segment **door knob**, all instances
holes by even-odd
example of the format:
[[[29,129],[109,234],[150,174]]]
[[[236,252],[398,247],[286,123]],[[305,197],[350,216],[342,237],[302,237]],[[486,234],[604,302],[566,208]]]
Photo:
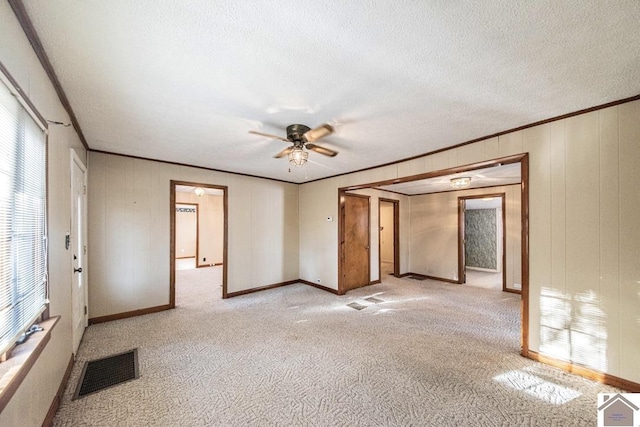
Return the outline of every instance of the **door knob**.
[[[74,273],[82,273],[82,268],[74,268]]]

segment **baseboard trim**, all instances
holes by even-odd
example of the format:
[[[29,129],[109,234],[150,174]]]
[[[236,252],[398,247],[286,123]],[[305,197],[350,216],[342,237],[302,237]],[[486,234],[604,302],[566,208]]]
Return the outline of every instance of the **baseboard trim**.
[[[212,267],[221,266],[224,264],[222,263],[215,263],[213,264],[209,264],[197,265],[196,268],[205,268]]]
[[[135,310],[126,312],[103,316],[92,318],[88,320],[89,325],[111,321],[153,313],[168,310],[172,308],[169,304]]]
[[[255,288],[229,293],[227,293],[226,298],[230,298],[239,296],[253,293],[276,288],[293,284],[301,282],[298,280],[293,280],[291,281],[287,281]]]
[[[72,353],[66,369],[66,370],[59,387],[56,395],[55,395],[48,412],[42,424],[42,427],[48,427],[52,426],[54,418],[60,405],[61,400],[69,380],[72,370],[74,363],[74,356]]]
[[[401,277],[412,276],[416,276],[421,278],[439,281],[455,284],[460,284],[460,282],[456,280],[444,278],[433,276],[416,273],[405,273],[398,276]]]
[[[601,383],[622,389],[623,390],[636,393],[640,392],[640,384],[592,369],[538,353],[534,351],[529,350],[527,356],[528,358],[563,370],[589,379]]]
[[[318,289],[332,293],[336,295],[339,295],[338,291],[334,289],[326,287],[316,283],[311,282],[306,280],[301,279],[297,282],[301,283],[314,287]]]

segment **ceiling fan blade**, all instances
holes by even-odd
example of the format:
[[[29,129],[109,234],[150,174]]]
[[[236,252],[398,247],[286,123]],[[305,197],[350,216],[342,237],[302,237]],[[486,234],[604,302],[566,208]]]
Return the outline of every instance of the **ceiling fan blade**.
[[[258,135],[263,136],[268,138],[280,140],[289,143],[290,141],[285,138],[278,136],[264,133],[255,131],[249,131],[249,133]]]
[[[313,142],[318,140],[333,133],[334,131],[333,127],[328,124],[323,124],[318,127],[314,129],[307,131],[304,135],[305,139],[309,142]]]
[[[321,154],[331,157],[335,157],[338,153],[338,152],[310,143],[308,143],[304,146],[308,149],[318,153]]]
[[[293,146],[291,146],[286,148],[277,154],[272,157],[276,158],[281,158],[289,154],[295,147]]]

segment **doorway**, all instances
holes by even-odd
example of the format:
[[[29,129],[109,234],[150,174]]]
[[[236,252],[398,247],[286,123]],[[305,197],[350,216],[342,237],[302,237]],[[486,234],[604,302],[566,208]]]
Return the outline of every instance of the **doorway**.
[[[391,274],[398,278],[399,274],[399,201],[391,199],[379,198],[379,217],[379,252],[379,277],[382,281],[383,276]]]
[[[86,261],[87,257],[87,245],[86,241],[87,231],[87,183],[86,168],[75,151],[71,149],[71,228],[68,241],[68,247],[71,251],[73,272],[72,277],[72,331],[73,353],[76,354],[88,323],[88,295],[86,283],[87,271]]]
[[[343,294],[350,290],[369,285],[370,281],[370,196],[351,194],[343,194],[341,198],[341,218],[339,230],[342,253],[339,269],[343,279],[339,288],[339,294]]]
[[[221,286],[221,298],[227,298],[227,283],[228,207],[228,192],[227,187],[203,183],[176,181],[172,180],[170,184],[170,222],[171,226],[170,257],[170,305],[173,309],[176,304],[176,270],[216,269],[216,273],[212,275],[201,274],[197,277],[212,282],[206,291],[213,295],[219,292],[214,280]]]
[[[458,245],[459,249],[458,266],[458,275],[461,284],[468,284],[485,288],[507,291],[506,274],[506,222],[505,193],[493,193],[458,197],[459,213]]]
[[[398,191],[393,187],[397,184],[406,184],[436,178],[440,181],[443,177],[447,178],[465,172],[515,164],[519,164],[521,177],[516,190],[520,198],[520,214],[517,222],[519,223],[520,247],[519,256],[521,276],[521,297],[522,301],[521,318],[521,354],[529,358],[529,248],[528,244],[529,232],[529,173],[528,153],[523,153],[452,168],[433,171],[415,175],[390,179],[382,181],[372,182],[338,188],[338,201],[340,209],[343,209],[347,192],[361,189],[374,188],[389,191]],[[344,235],[345,222],[343,216],[339,214],[338,233],[339,238],[338,253],[338,286],[339,294],[343,294],[345,288],[344,263],[345,254]],[[445,179],[444,183],[449,183],[450,179]]]

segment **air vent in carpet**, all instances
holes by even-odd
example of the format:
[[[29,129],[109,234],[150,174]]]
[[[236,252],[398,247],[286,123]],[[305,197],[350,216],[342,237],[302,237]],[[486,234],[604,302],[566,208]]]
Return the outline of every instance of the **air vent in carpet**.
[[[364,305],[362,305],[356,302],[352,302],[354,303],[347,304],[346,306],[357,310],[359,311],[364,309],[367,307]]]
[[[139,378],[138,359],[137,348],[129,351],[97,360],[86,362],[75,391],[73,399],[79,398],[128,381]]]
[[[409,279],[421,281],[427,280],[427,278],[425,277],[413,275],[408,276]]]

